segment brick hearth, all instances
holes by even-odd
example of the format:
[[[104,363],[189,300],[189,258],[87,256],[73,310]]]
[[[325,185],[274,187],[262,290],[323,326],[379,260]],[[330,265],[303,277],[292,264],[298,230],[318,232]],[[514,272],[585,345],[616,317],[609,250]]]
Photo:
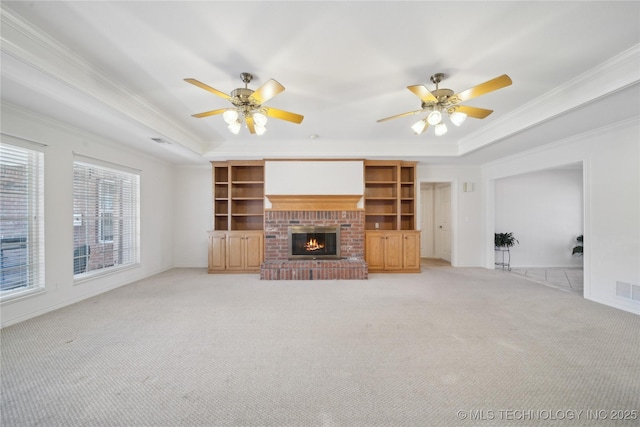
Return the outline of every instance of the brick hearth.
[[[361,260],[353,260],[346,259],[342,260],[306,260],[268,261],[263,264],[261,268],[261,280],[333,280],[337,279],[344,280],[362,280],[367,279],[367,265]]]
[[[261,267],[261,280],[300,280],[367,279],[368,271],[367,265],[364,259],[364,214],[363,210],[353,211],[277,211],[265,210],[265,261]],[[288,260],[288,229],[289,225],[340,226],[341,238],[340,244],[342,260]]]

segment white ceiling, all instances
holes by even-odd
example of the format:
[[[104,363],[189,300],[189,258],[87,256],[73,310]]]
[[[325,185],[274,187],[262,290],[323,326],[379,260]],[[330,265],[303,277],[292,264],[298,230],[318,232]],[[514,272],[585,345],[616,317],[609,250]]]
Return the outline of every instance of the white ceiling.
[[[164,1],[2,1],[2,102],[8,105],[24,108],[178,163],[234,158],[400,158],[431,163],[478,164],[640,115],[639,84],[640,2],[520,1],[481,2],[435,1],[283,1]],[[405,87],[423,83],[431,90],[435,88],[428,78],[439,71],[446,74],[442,87],[459,92],[506,73],[514,84],[464,103],[468,105],[495,110],[486,120],[469,119],[459,128],[450,125],[448,134],[437,138],[431,129],[419,136],[413,135],[410,125],[423,116],[410,116],[382,123],[375,120],[420,108],[420,100]],[[221,116],[197,119],[190,114],[231,106],[226,100],[183,81],[190,76],[226,93],[243,86],[239,74],[248,71],[255,76],[249,87],[255,89],[272,77],[287,88],[265,105],[305,115],[302,125],[270,119],[265,136],[250,135],[244,128],[238,136],[229,133]],[[150,138],[160,138],[172,144],[156,144]]]

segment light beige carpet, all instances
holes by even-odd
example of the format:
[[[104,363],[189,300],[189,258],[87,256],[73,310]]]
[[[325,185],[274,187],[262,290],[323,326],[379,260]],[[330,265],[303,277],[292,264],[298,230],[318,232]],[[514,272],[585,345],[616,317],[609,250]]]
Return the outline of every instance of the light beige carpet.
[[[1,425],[6,426],[379,426],[638,425],[637,421],[605,423],[594,416],[640,409],[640,317],[589,301],[577,295],[534,283],[511,274],[481,268],[425,268],[421,274],[371,274],[369,281],[260,281],[257,275],[208,275],[201,269],[176,269],[1,330]]]

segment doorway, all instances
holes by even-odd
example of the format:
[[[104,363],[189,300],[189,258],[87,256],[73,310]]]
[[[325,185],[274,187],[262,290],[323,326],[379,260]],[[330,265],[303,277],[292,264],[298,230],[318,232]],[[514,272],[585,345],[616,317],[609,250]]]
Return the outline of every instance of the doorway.
[[[433,183],[421,183],[420,187],[421,197],[421,258],[429,260],[443,260],[450,264],[451,262],[451,183],[447,182],[435,182]]]
[[[573,254],[573,247],[583,244],[577,237],[583,238],[584,230],[584,183],[582,162],[578,162],[501,178],[494,181],[494,232],[512,232],[518,240],[518,244],[511,248],[511,272],[527,278],[566,290],[584,295],[584,285],[583,258]]]

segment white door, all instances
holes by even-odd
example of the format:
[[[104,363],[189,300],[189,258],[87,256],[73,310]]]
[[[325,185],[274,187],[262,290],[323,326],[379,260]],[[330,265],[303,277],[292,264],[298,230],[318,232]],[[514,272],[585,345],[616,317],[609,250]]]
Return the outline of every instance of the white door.
[[[451,206],[451,187],[449,183],[436,185],[435,192],[435,234],[436,232],[435,241],[436,246],[435,251],[438,258],[451,262],[451,241],[450,228]]]
[[[434,205],[434,185],[423,183],[421,186],[421,238],[421,257],[426,258],[435,258],[435,246],[434,242],[435,238],[435,221],[434,214],[435,210]]]

